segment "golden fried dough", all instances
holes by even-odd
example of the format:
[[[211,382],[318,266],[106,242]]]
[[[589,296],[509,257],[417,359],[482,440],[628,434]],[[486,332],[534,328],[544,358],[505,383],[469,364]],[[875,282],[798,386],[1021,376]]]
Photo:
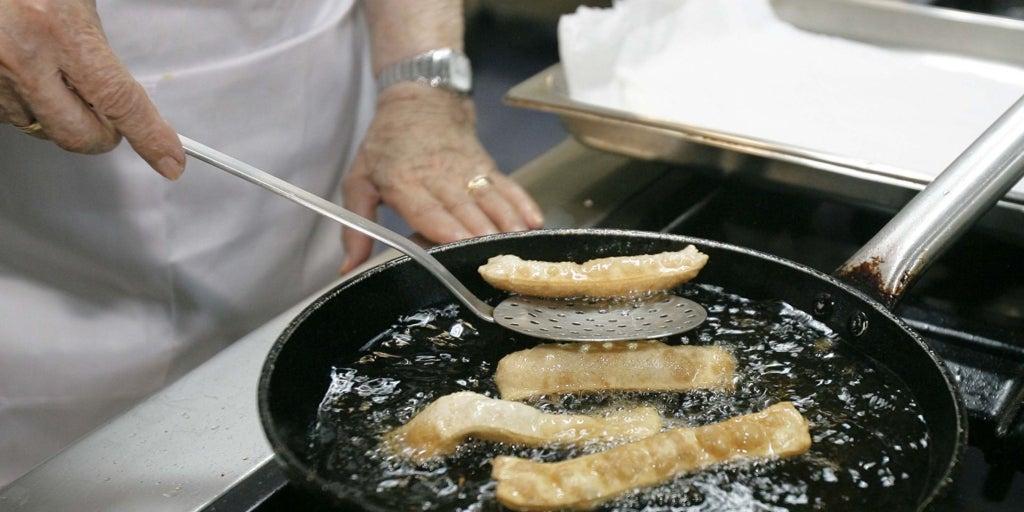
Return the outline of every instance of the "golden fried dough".
[[[580,264],[573,262],[552,262],[523,260],[513,255],[501,255],[490,258],[486,264],[479,267],[478,272],[488,283],[499,289],[523,295],[551,298],[587,297],[594,298],[628,297],[671,288],[694,278],[707,262],[708,256],[691,245],[679,251],[645,255],[599,258]]]
[[[505,507],[520,511],[561,510],[565,509],[584,510],[590,509],[631,490],[656,485],[684,473],[736,458],[755,457],[793,457],[806,452],[811,444],[807,422],[790,402],[781,402],[757,413],[736,417],[720,423],[694,428],[678,428],[632,443],[619,446],[606,451],[556,463],[545,463],[500,455],[492,461],[492,477],[498,481],[496,497]]]
[[[452,454],[463,440],[469,437],[485,440],[536,446],[552,444],[581,444],[593,441],[618,442],[633,441],[656,434],[662,429],[663,421],[657,410],[650,407],[642,407],[610,414],[604,417],[583,415],[547,414],[525,404],[490,398],[480,394],[466,391],[443,396],[428,406],[404,425],[386,434],[384,440],[390,449],[418,463]]]
[[[731,390],[734,386],[736,363],[731,354],[722,348],[710,346],[670,346],[657,341],[624,341],[622,342],[547,344],[509,354],[500,360],[495,373],[495,381],[503,399],[517,400],[537,395],[615,390],[638,391],[682,391],[707,388]]]

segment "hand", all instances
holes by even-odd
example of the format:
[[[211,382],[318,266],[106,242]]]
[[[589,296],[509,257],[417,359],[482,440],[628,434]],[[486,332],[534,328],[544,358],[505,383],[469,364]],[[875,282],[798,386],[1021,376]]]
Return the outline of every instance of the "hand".
[[[544,224],[540,208],[520,186],[501,173],[480,143],[475,132],[475,110],[471,99],[458,97],[449,92],[413,83],[396,84],[383,92],[378,100],[378,110],[354,162],[343,183],[344,204],[349,210],[375,221],[378,207],[383,202],[391,206],[420,234],[435,243],[445,243],[475,236],[539,228]],[[366,260],[372,251],[372,239],[346,227],[343,234],[346,257],[340,272],[345,273]]]
[[[165,177],[175,180],[184,170],[185,155],[175,131],[160,115],[140,84],[130,75],[110,48],[102,31],[94,0],[0,0],[0,123],[9,123],[29,134],[50,140],[66,150],[89,154],[105,152],[115,148],[123,136],[147,163]]]

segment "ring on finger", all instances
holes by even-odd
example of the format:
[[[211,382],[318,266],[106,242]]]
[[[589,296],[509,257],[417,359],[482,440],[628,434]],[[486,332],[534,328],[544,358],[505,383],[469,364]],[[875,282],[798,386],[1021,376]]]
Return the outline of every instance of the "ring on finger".
[[[488,176],[484,175],[478,175],[468,180],[466,187],[467,192],[471,194],[481,189],[486,188],[492,185],[492,180]]]
[[[15,128],[24,133],[28,135],[34,136],[42,132],[43,128],[41,124],[37,121],[33,121],[33,122],[29,124],[24,126],[20,126],[14,125]]]

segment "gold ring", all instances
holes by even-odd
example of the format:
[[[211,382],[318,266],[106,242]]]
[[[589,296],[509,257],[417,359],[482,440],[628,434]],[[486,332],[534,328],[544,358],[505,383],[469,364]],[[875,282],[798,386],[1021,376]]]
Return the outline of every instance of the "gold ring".
[[[15,128],[24,133],[30,135],[35,135],[43,130],[42,125],[37,121],[35,121],[30,124],[25,126],[14,126]]]
[[[478,175],[469,180],[466,187],[468,193],[472,193],[476,191],[489,186],[492,184],[492,180],[488,177],[484,175]]]

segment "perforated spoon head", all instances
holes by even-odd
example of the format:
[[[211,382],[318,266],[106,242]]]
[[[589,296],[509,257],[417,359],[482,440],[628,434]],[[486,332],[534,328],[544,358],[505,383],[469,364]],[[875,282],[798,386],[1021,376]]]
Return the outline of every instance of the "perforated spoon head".
[[[568,299],[551,299],[515,295],[506,299],[495,307],[493,316],[496,323],[513,331],[530,336],[557,341],[597,342],[662,338],[691,330],[705,321],[707,313],[703,307],[693,301],[669,294],[628,300]]]

